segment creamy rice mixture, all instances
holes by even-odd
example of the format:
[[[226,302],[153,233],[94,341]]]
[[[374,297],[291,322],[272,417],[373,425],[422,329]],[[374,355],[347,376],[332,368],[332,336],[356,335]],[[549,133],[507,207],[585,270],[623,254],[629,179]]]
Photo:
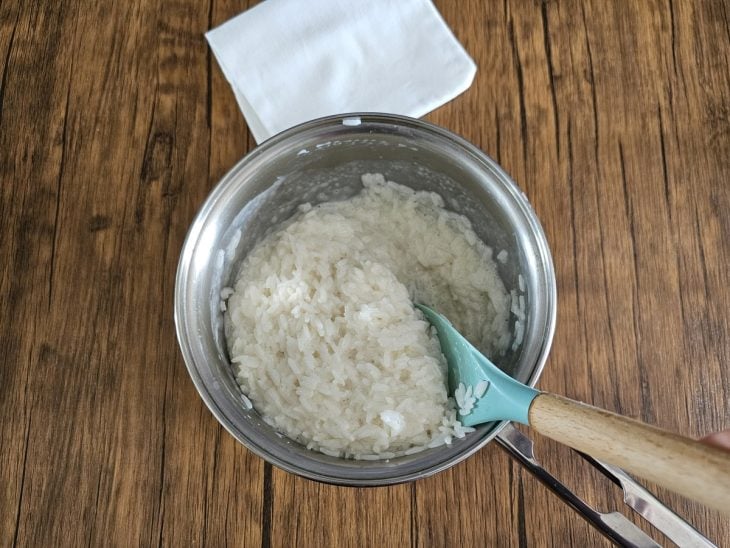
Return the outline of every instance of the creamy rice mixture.
[[[364,459],[390,458],[441,445],[474,430],[459,423],[454,400],[447,395],[446,366],[436,334],[412,302],[422,302],[445,314],[470,341],[489,356],[499,356],[509,347],[510,296],[498,275],[491,249],[478,239],[466,218],[446,210],[440,195],[419,191],[385,180],[381,174],[367,174],[362,177],[364,190],[350,200],[317,205],[303,204],[296,215],[256,245],[243,262],[233,288],[224,289],[226,337],[238,384],[267,423],[291,438],[328,455]]]

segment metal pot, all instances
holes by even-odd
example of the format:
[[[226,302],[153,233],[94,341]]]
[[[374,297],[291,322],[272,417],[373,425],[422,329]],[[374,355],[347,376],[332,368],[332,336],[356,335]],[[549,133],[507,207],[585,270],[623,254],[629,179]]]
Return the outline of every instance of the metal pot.
[[[507,262],[496,261],[507,289],[518,289],[518,275],[524,278],[527,321],[522,345],[499,360],[498,365],[516,379],[534,386],[539,376],[551,344],[556,316],[556,286],[552,261],[544,233],[525,196],[497,164],[474,146],[445,130],[418,120],[397,116],[374,114],[354,114],[324,118],[297,126],[265,142],[236,165],[209,195],[191,226],[182,250],[176,281],[175,318],[180,346],[193,382],[210,410],[230,433],[253,452],[282,469],[315,480],[344,485],[375,486],[415,480],[449,468],[475,452],[496,436],[505,423],[488,424],[453,444],[385,461],[358,461],[335,458],[311,451],[271,429],[254,410],[245,408],[226,352],[219,292],[230,283],[242,259],[268,230],[291,215],[298,204],[348,198],[361,190],[361,173],[383,173],[387,178],[419,190],[435,191],[445,198],[447,207],[469,218],[477,235],[497,252],[507,250]]]

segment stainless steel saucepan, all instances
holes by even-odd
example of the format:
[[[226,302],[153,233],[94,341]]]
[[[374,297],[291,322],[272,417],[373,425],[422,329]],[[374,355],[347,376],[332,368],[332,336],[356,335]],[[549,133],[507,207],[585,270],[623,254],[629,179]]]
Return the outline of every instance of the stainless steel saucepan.
[[[318,481],[351,486],[379,486],[419,479],[452,467],[495,439],[544,483],[614,541],[629,546],[656,546],[655,542],[620,513],[602,514],[589,507],[540,466],[533,454],[531,441],[506,422],[486,424],[453,444],[386,461],[358,461],[336,458],[312,451],[279,434],[243,403],[226,351],[219,293],[230,281],[241,261],[268,229],[290,216],[298,205],[348,198],[359,192],[361,173],[383,173],[387,178],[419,190],[435,191],[444,197],[448,208],[470,218],[476,234],[497,252],[507,251],[507,261],[498,263],[500,275],[508,289],[519,289],[518,276],[523,276],[527,318],[522,345],[498,360],[498,367],[525,384],[536,385],[552,342],[556,313],[556,285],[552,261],[545,235],[526,197],[497,164],[477,148],[452,133],[422,121],[398,116],[362,113],[323,118],[287,130],[253,150],[226,175],[207,198],[191,226],[180,256],[175,293],[175,317],[179,343],[193,383],[212,413],[231,434],[253,452],[282,469]],[[712,545],[620,470],[592,462],[624,489],[626,502],[679,544]]]

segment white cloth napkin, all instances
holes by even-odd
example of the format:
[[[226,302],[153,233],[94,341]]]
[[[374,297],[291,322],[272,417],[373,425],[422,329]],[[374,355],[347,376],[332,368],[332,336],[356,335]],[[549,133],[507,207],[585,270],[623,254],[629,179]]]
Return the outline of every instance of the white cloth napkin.
[[[475,64],[451,32],[430,0],[267,0],[207,33],[206,37],[224,73],[231,84],[240,107],[257,142],[262,141],[296,124],[326,115],[358,111],[385,112],[420,117],[462,93],[471,85],[476,71]]]

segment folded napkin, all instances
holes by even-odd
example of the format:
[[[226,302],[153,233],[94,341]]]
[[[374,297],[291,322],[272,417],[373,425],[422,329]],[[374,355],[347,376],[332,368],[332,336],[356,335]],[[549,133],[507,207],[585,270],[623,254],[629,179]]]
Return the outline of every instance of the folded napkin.
[[[207,33],[207,40],[229,82],[256,141],[260,142],[296,124],[326,115],[358,111],[385,112],[420,117],[460,94],[470,86],[476,71],[475,64],[453,35],[430,0],[267,0]]]

